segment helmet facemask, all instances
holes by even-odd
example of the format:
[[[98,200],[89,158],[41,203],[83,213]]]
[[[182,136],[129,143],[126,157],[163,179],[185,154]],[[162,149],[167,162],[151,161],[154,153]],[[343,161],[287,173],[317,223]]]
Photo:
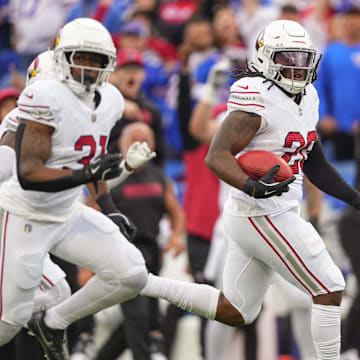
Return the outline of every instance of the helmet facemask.
[[[61,49],[61,51],[55,51],[56,68],[61,72],[61,78],[66,82],[73,92],[77,94],[80,97],[85,97],[93,93],[99,87],[108,82],[110,76],[114,69],[116,60],[115,56],[97,52],[92,49],[86,49]],[[80,53],[84,53],[89,55],[93,54],[101,57],[101,62],[99,67],[81,65],[77,65],[73,57]],[[73,75],[75,69],[79,69],[80,73],[75,78]],[[91,76],[87,73],[91,71],[92,72],[96,71],[97,73],[96,77]]]
[[[273,50],[271,60],[269,67],[270,72],[274,73],[273,81],[289,93],[293,94],[297,94],[303,91],[306,86],[311,83],[314,75],[315,67],[315,59],[316,51],[313,49],[296,49],[293,48],[289,49]]]

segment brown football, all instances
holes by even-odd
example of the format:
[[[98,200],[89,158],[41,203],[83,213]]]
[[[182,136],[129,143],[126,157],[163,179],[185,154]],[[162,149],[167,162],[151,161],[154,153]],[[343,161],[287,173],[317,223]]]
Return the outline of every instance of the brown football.
[[[275,176],[274,180],[277,182],[281,182],[293,176],[293,172],[287,162],[277,155],[271,152],[259,150],[254,151],[250,151],[240,156],[237,160],[243,170],[253,179],[258,180],[264,176],[272,167],[276,165],[280,165],[280,169]]]

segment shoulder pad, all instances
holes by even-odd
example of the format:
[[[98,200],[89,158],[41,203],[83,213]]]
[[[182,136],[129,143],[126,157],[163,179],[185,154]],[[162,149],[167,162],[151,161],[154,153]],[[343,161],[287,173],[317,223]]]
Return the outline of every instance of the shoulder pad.
[[[49,81],[42,81],[40,80],[25,88],[21,94],[18,100],[18,118],[23,118],[29,120],[40,122],[44,122],[45,124],[51,126],[55,126],[50,123],[54,121],[54,110],[56,110],[56,105],[53,97],[49,92],[51,88],[51,92],[56,91],[54,87],[50,86]]]
[[[18,116],[19,112],[18,108],[15,108],[6,115],[3,120],[1,125],[2,125],[5,134],[6,131],[16,132],[18,125]]]
[[[230,90],[230,94],[228,102],[228,111],[240,110],[257,113],[265,109],[265,104],[263,96],[264,92],[263,79],[259,77],[260,78],[242,78],[233,84]]]

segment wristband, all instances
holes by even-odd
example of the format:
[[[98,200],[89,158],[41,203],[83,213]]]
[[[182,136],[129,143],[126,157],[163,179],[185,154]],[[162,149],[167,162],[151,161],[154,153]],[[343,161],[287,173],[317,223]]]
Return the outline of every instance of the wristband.
[[[107,181],[107,183],[109,187],[109,189],[111,189],[115,187],[125,181],[134,171],[134,170],[129,171],[129,170],[126,169],[125,164],[125,160],[123,160],[120,165],[120,167],[122,171],[120,175],[120,176],[117,177],[113,179]]]

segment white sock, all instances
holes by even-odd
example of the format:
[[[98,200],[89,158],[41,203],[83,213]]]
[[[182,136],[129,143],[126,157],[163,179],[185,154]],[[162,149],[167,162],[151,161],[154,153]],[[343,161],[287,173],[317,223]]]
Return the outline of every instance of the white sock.
[[[163,299],[187,311],[189,311],[202,316],[211,320],[215,319],[219,295],[220,291],[217,289],[208,285],[185,282],[156,276],[152,274],[149,274],[147,284],[140,292],[141,295]]]
[[[340,326],[341,321],[340,306],[332,306],[316,304],[312,305],[311,327],[312,335],[318,360],[340,360],[340,345],[341,341]]]
[[[311,334],[311,310],[310,306],[307,308],[296,308],[291,310],[291,321],[294,332],[294,336],[299,347],[300,352],[302,360],[317,360],[316,352],[314,347],[314,343]]]

